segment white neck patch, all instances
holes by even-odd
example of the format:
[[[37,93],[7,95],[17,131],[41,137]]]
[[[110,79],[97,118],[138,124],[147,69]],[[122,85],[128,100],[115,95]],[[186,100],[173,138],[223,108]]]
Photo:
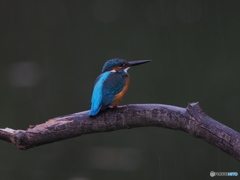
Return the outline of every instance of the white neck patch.
[[[111,72],[116,72],[116,70],[112,69],[114,70],[108,71]]]
[[[128,67],[124,69],[124,73],[125,71],[127,74],[127,70],[131,67]],[[107,72],[111,72],[115,73],[117,71],[113,69],[113,70]]]

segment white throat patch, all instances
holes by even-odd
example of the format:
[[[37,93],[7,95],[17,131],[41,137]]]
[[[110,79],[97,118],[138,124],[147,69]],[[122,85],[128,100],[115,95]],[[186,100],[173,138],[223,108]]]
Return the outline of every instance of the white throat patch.
[[[125,71],[127,74],[127,70],[131,67],[128,67],[124,69],[124,73]]]
[[[124,69],[124,73],[125,71],[127,74],[127,70],[131,67],[128,67]],[[107,72],[113,72],[113,73],[117,71],[113,69],[113,70]]]

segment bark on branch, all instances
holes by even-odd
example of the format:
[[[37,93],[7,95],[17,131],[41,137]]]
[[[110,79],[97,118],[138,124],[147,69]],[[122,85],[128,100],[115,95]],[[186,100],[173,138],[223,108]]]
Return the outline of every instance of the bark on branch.
[[[72,114],[54,118],[49,120],[45,123],[33,126],[32,125],[26,130],[15,130],[8,128],[0,129],[0,139],[15,144],[20,149],[25,149],[70,138],[87,134],[112,131],[123,129],[127,129],[139,127],[160,127],[184,131],[195,137],[200,138],[219,148],[233,157],[240,162],[240,133],[218,122],[211,118],[203,112],[198,103],[190,103],[187,108],[183,108],[174,106],[158,104],[135,104],[118,107],[120,108],[109,109],[94,117],[89,117],[87,111]]]

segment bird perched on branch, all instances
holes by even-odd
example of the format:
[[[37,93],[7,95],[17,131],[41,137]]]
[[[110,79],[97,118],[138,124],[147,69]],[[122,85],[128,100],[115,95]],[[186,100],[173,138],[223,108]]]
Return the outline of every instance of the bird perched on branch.
[[[100,111],[105,109],[109,106],[118,107],[118,103],[120,102],[127,90],[129,85],[130,80],[129,75],[126,71],[131,67],[145,63],[152,61],[150,60],[126,61],[126,60],[116,58],[114,59],[108,60],[104,65],[102,69],[102,73],[96,79],[93,91],[91,102],[91,109],[89,113],[89,116],[93,116],[97,115]]]

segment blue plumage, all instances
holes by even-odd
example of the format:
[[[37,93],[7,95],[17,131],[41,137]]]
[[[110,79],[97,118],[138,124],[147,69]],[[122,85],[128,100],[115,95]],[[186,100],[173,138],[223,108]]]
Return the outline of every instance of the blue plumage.
[[[104,72],[113,70],[113,68],[120,67],[124,64],[126,64],[129,62],[127,61],[122,59],[114,58],[115,59],[108,60],[104,65],[102,69],[102,73]]]
[[[95,84],[91,101],[91,109],[89,114],[90,116],[94,116],[99,113],[100,110],[103,110],[107,108],[114,100],[116,94],[120,93],[123,89],[126,81],[127,73],[125,74],[122,73],[124,72],[117,72],[119,73],[113,72],[104,72],[98,77]]]
[[[112,72],[106,72],[102,74],[97,78],[94,88],[91,101],[91,109],[89,115],[93,116],[97,114],[101,109],[102,105],[103,93],[103,85],[106,80],[111,73]]]
[[[125,60],[116,58],[110,60],[105,63],[103,67],[102,72],[98,77],[95,82],[91,102],[91,109],[89,113],[89,116],[93,116],[97,115],[100,111],[106,109],[109,105],[116,106],[120,101],[126,92],[128,87],[129,81],[129,76],[127,72],[128,69],[133,66],[145,63],[150,62],[150,60],[146,60],[134,61],[129,62]]]

